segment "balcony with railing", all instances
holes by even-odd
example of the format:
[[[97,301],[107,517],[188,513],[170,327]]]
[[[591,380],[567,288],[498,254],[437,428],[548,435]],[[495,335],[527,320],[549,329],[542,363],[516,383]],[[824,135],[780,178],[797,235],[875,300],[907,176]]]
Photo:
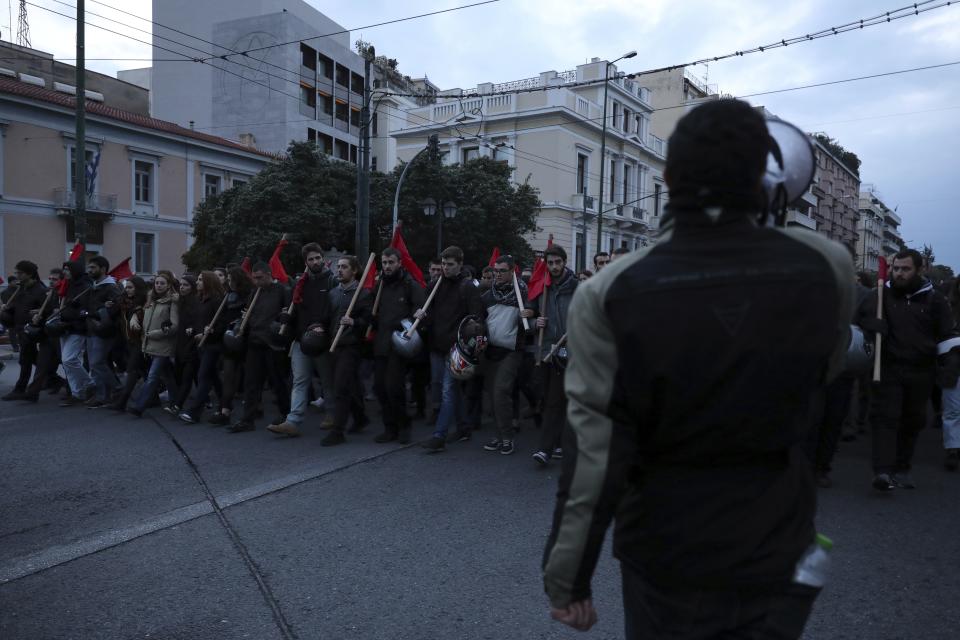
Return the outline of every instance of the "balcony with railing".
[[[86,211],[92,213],[99,213],[111,216],[116,213],[118,206],[118,194],[106,194],[94,192],[86,195]],[[75,210],[76,200],[76,194],[73,190],[67,189],[55,189],[53,193],[54,207],[63,212],[69,212]]]
[[[581,211],[585,208],[589,212],[596,212],[596,198],[580,193],[573,195],[571,199],[571,206],[575,209]]]
[[[667,150],[667,142],[659,137],[649,134],[648,137],[647,145],[653,153],[662,159],[665,159]]]

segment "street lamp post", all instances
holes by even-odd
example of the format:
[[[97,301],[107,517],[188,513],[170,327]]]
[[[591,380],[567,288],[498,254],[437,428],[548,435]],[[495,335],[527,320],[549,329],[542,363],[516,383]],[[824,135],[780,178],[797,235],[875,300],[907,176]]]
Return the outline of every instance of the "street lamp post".
[[[442,244],[442,231],[444,218],[451,219],[455,217],[457,213],[457,207],[453,202],[448,201],[442,205],[442,211],[438,211],[438,203],[432,198],[427,198],[422,203],[424,214],[429,217],[437,215],[437,256],[439,256],[443,249]]]
[[[602,121],[601,146],[600,159],[600,184],[599,188],[597,246],[596,253],[600,253],[602,249],[603,200],[605,176],[605,155],[607,120],[607,108],[609,81],[609,70],[612,65],[621,60],[632,58],[638,54],[635,50],[629,52],[618,58],[605,64],[604,75],[604,83]]]

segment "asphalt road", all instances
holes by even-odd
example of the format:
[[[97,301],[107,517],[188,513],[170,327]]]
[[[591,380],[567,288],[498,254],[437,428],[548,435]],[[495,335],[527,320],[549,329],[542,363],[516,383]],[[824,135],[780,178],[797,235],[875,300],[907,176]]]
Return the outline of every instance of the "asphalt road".
[[[125,638],[188,639],[276,639],[622,638],[617,564],[605,553],[593,585],[601,620],[593,632],[583,635],[550,622],[538,572],[556,484],[556,468],[537,470],[528,456],[530,430],[520,434],[518,454],[510,457],[482,452],[480,441],[451,445],[445,455],[427,456],[416,446],[375,445],[373,428],[337,448],[321,449],[317,414],[303,439],[280,439],[263,430],[233,435],[206,425],[184,425],[153,409],[142,419],[79,408],[59,409],[48,395],[37,405],[0,402],[0,640]],[[819,600],[805,636],[811,639],[954,639],[960,637],[960,512],[960,475],[941,470],[940,431],[925,430],[918,453],[917,490],[875,496],[869,487],[869,448],[866,442],[844,444],[837,458],[834,488],[821,491],[818,528],[836,541],[833,580]],[[13,384],[12,367],[0,375],[0,393]],[[414,435],[426,438],[429,429],[418,424]]]

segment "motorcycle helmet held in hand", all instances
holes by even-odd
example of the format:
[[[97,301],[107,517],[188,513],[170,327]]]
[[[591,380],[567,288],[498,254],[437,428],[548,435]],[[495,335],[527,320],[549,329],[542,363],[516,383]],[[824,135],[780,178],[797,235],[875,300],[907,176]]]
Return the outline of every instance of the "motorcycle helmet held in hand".
[[[278,320],[271,322],[268,341],[270,348],[276,351],[285,351],[289,348],[292,341],[292,331],[288,327],[282,335],[281,330],[285,325]]]
[[[486,346],[487,338],[483,332],[483,322],[476,316],[468,315],[461,322],[457,331],[457,338],[449,353],[448,360],[448,366],[455,379],[462,380],[468,380],[476,373],[476,369],[479,362],[479,355]]]
[[[48,336],[56,338],[60,337],[66,334],[70,326],[62,320],[59,310],[53,312],[44,324],[44,329]]]
[[[391,338],[392,344],[399,355],[406,358],[413,358],[421,352],[423,347],[423,340],[417,331],[413,331],[407,338],[407,333],[414,324],[412,320],[404,318],[401,322],[402,329],[393,332]]]
[[[23,333],[31,340],[38,340],[43,334],[45,328],[41,325],[39,326],[32,323],[33,322],[27,322],[23,329]]]
[[[245,347],[245,342],[244,338],[239,332],[241,321],[238,319],[233,321],[225,332],[222,341],[224,350],[228,353],[234,355],[241,353]]]
[[[313,330],[317,325],[311,325],[303,334],[300,339],[300,349],[303,354],[310,357],[315,357],[321,355],[329,350],[330,342],[328,335],[326,331],[319,332]]]

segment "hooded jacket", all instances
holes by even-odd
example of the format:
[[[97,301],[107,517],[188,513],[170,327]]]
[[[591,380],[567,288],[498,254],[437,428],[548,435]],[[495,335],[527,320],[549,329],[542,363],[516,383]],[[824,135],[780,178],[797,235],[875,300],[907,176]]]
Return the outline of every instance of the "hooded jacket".
[[[170,357],[174,356],[176,348],[176,341],[179,323],[179,312],[178,295],[170,291],[163,297],[155,300],[151,297],[144,309],[142,348],[144,353],[148,355]]]
[[[85,296],[87,313],[94,318],[102,317],[101,310],[106,308],[106,314],[110,321],[99,337],[112,338],[119,334],[116,320],[119,318],[120,309],[119,304],[122,292],[115,279],[111,276],[107,275],[99,281],[93,283],[91,293]],[[108,307],[108,302],[113,304]]]
[[[887,282],[883,298],[883,313],[888,329],[887,335],[882,339],[882,363],[896,364],[933,369],[937,358],[937,345],[952,336],[954,327],[953,317],[947,299],[935,289],[927,279],[921,279],[913,291],[900,290]],[[858,311],[858,321],[876,316],[878,293],[874,290],[860,303]]]
[[[285,286],[278,283],[272,283],[260,289],[258,300],[250,313],[246,329],[250,344],[262,347],[270,345],[270,338],[271,324],[277,320],[283,309],[289,306],[291,291]],[[254,288],[248,306],[253,303],[253,297],[258,289]]]
[[[451,278],[443,276],[424,323],[429,333],[427,344],[432,352],[447,353],[456,341],[458,329],[461,321],[468,315],[474,315],[482,319],[484,315],[484,307],[481,301],[479,289],[463,271]]]
[[[425,298],[425,289],[401,268],[392,276],[381,275],[380,298],[377,314],[372,320],[376,331],[373,345],[374,357],[387,357],[393,352],[392,333],[402,328],[401,321],[405,319],[412,319],[414,311],[423,305]]]
[[[61,302],[61,318],[68,326],[67,334],[87,335],[86,323],[80,311],[87,308],[86,299],[92,294],[92,281],[86,273],[81,262],[77,261],[64,262],[62,267],[70,273],[70,280],[65,294]],[[87,289],[91,291],[86,293]]]
[[[329,292],[337,286],[337,280],[333,272],[324,266],[321,271],[316,274],[309,272],[306,276],[302,291],[303,299],[295,308],[293,321],[294,337],[298,341],[311,325],[325,322],[323,321],[331,315]]]
[[[337,346],[337,348],[359,345],[369,325],[372,305],[372,300],[368,291],[361,291],[351,314],[355,324],[351,327],[345,327]],[[349,307],[355,292],[359,285],[359,281],[355,281],[345,287],[341,284],[329,292],[330,308],[330,315],[325,324],[331,341],[335,338],[340,326],[340,321],[344,316]]]

